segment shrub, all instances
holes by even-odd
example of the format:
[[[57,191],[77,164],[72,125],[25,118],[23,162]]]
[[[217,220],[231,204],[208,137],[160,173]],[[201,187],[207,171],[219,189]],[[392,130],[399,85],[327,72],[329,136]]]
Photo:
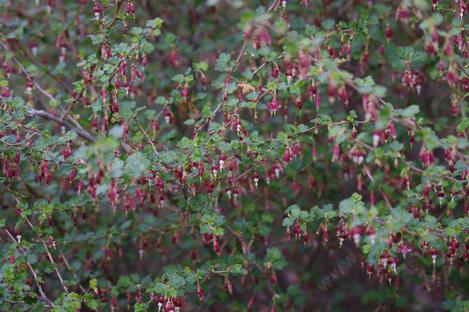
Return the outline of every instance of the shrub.
[[[469,243],[469,175],[467,97],[469,93],[467,3],[463,0],[342,1],[296,0],[222,1],[42,0],[1,0],[0,143],[0,200],[3,210],[0,216],[0,311],[187,311],[227,309],[231,311],[370,310],[444,310],[467,311]]]

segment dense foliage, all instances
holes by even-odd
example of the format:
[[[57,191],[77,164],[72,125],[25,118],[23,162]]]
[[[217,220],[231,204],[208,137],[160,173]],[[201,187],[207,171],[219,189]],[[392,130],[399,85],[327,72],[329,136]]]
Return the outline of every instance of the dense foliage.
[[[440,310],[469,311],[469,282],[469,119],[467,115],[469,88],[467,0],[402,0],[398,1],[356,0],[160,1],[138,0],[0,0],[0,162],[0,311],[257,311],[366,310],[383,311]]]

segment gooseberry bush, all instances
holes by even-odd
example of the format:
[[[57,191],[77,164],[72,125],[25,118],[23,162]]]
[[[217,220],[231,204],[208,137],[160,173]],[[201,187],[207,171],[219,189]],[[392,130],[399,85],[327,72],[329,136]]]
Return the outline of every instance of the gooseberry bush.
[[[1,23],[0,40],[0,205],[0,311],[290,311],[335,310],[414,311],[469,311],[469,172],[468,135],[469,55],[467,13],[469,4],[464,0],[324,0],[191,1],[107,0],[0,0]]]

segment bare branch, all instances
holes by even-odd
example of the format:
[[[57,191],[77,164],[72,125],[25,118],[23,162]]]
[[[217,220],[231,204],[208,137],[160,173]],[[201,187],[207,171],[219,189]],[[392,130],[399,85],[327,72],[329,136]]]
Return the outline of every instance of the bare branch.
[[[43,110],[37,110],[33,108],[28,108],[28,113],[29,117],[33,117],[38,116],[55,122],[61,125],[66,127],[71,130],[76,132],[80,136],[86,140],[90,142],[94,142],[95,138],[80,125],[74,118],[68,115],[64,117],[74,125],[61,118]]]

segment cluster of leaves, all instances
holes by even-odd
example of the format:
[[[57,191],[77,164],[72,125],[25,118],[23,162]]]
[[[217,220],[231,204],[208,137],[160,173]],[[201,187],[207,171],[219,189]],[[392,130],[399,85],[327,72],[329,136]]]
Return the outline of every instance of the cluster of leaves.
[[[0,202],[3,208],[0,218],[0,311],[113,311],[125,309],[139,311],[173,311],[207,309],[294,311],[322,306],[335,310],[354,304],[359,309],[421,309],[466,311],[468,304],[469,218],[469,120],[467,116],[469,88],[467,3],[463,0],[337,1],[301,0],[218,1],[56,0],[0,0],[2,15],[0,38],[0,162]],[[352,274],[360,267],[362,275]]]

